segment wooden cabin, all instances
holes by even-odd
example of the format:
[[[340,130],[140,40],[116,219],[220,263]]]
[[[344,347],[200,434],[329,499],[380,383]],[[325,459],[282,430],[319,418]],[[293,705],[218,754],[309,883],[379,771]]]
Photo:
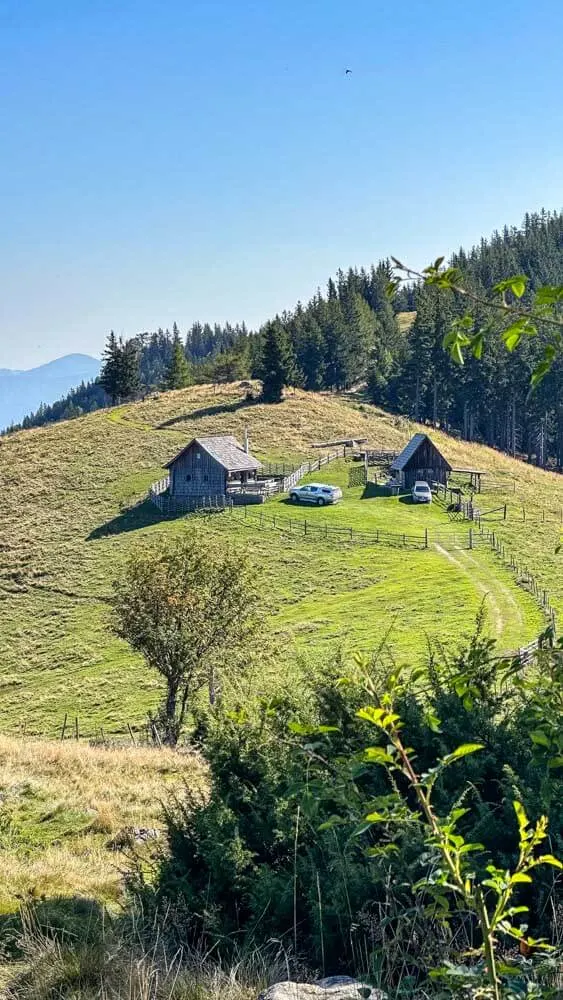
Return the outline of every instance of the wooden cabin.
[[[179,499],[206,497],[224,497],[229,491],[242,492],[256,483],[256,474],[261,465],[232,435],[195,438],[174,457],[167,465],[170,480],[169,491],[171,497]]]
[[[452,470],[451,466],[428,436],[423,433],[417,433],[398,456],[393,461],[390,468],[395,478],[403,489],[411,489],[416,481],[425,481],[430,484],[435,483],[446,484],[448,475]]]

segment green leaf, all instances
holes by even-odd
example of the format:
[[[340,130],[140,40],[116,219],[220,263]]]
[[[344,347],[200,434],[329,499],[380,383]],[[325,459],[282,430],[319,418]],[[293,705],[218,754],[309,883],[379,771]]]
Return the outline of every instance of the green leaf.
[[[563,301],[563,286],[545,286],[538,289],[536,293],[535,299],[536,305],[553,305],[559,302]]]
[[[531,385],[532,389],[535,389],[549,372],[552,366],[552,362],[543,361],[538,364],[534,370],[531,379]]]
[[[386,709],[375,708],[372,706],[366,706],[356,711],[356,716],[361,719],[368,721],[380,727],[382,718],[386,713]]]
[[[465,844],[460,848],[458,853],[461,855],[473,852],[481,851],[485,850],[485,846],[481,843],[473,843],[469,844]]]
[[[472,338],[471,345],[471,350],[474,358],[478,360],[482,358],[484,346],[484,334],[480,331]]]
[[[537,858],[535,864],[546,864],[550,865],[559,869],[563,869],[563,862],[562,862],[552,854],[546,854],[548,855],[543,855]]]
[[[444,757],[440,762],[443,766],[447,766],[451,763],[459,759],[484,749],[484,745],[477,743],[468,743],[461,745],[452,752]]]
[[[335,732],[340,732],[339,727],[325,725],[313,726],[309,726],[295,722],[290,722],[288,725],[288,729],[293,733],[297,735],[311,736]]]
[[[563,755],[559,755],[549,759],[548,764],[548,768],[552,769],[556,769],[562,767],[563,767]]]
[[[506,279],[496,284],[493,288],[493,293],[502,294],[509,290],[516,298],[521,298],[525,292],[528,280],[527,276],[523,275],[517,275]]]
[[[550,749],[551,745],[551,741],[545,732],[541,730],[535,730],[530,733],[530,737],[533,743]]]
[[[513,805],[516,815],[520,832],[521,833],[527,829],[529,825],[529,822],[526,813],[522,804],[518,800],[514,800]]]
[[[366,762],[386,764],[387,763],[394,764],[394,759],[386,750],[381,747],[367,747],[363,753],[363,758]]]
[[[537,334],[537,327],[530,321],[528,317],[519,317],[508,326],[502,333],[502,339],[508,351],[511,352],[515,350],[524,335],[533,336]]]
[[[331,829],[336,826],[345,825],[348,821],[336,815],[333,815],[326,821],[321,824],[318,828],[319,831],[325,831]]]

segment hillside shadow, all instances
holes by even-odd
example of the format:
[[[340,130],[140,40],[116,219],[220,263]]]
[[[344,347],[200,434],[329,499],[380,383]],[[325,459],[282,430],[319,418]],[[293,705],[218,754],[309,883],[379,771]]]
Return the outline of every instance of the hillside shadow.
[[[229,403],[223,403],[209,406],[185,413],[156,425],[156,429],[166,429],[182,423],[188,420],[195,420],[207,417],[217,416],[236,412],[241,409],[253,406],[259,401],[256,399],[245,399],[247,398]]]
[[[160,523],[164,520],[173,519],[184,516],[185,512],[180,511],[170,515],[165,515],[154,505],[150,499],[146,498],[133,507],[123,511],[115,517],[94,529],[87,537],[87,541],[96,540],[110,536],[139,530]]]

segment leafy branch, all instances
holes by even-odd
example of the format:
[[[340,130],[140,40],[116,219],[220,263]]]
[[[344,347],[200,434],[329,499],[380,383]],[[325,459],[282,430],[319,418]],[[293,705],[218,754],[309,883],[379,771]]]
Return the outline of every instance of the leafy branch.
[[[464,364],[465,352],[469,351],[477,360],[482,357],[487,329],[476,321],[475,313],[478,309],[502,321],[501,337],[507,350],[513,353],[524,337],[537,336],[540,326],[549,330],[549,338],[531,375],[531,388],[535,389],[550,370],[556,358],[563,353],[563,317],[560,312],[563,301],[563,286],[542,286],[533,293],[529,305],[522,300],[528,288],[528,278],[524,275],[516,275],[498,282],[487,297],[477,293],[466,284],[460,270],[455,267],[443,267],[445,257],[441,257],[421,271],[411,268],[392,256],[393,273],[388,286],[388,295],[393,296],[402,283],[415,281],[427,286],[433,286],[443,292],[449,291],[467,303],[468,311],[453,322],[442,343],[454,362],[460,365]]]
[[[373,725],[386,736],[387,747],[367,747],[362,754],[362,761],[384,767],[395,790],[391,806],[387,795],[383,811],[371,810],[365,817],[363,829],[383,821],[401,827],[405,821],[405,808],[411,820],[424,824],[426,842],[436,855],[436,865],[430,875],[418,882],[415,888],[422,889],[434,898],[438,912],[446,923],[451,916],[448,896],[453,897],[457,909],[465,909],[476,917],[482,937],[481,952],[484,958],[486,977],[495,1000],[501,999],[501,978],[497,956],[498,934],[524,942],[528,948],[546,949],[550,946],[543,940],[526,936],[526,928],[515,924],[513,918],[528,911],[527,906],[514,904],[513,896],[520,885],[532,882],[531,871],[538,866],[546,864],[563,870],[563,864],[550,853],[537,853],[547,836],[547,820],[544,815],[532,826],[521,803],[514,801],[519,837],[519,857],[513,871],[505,870],[491,863],[486,866],[486,877],[479,876],[475,869],[474,856],[485,851],[481,843],[467,843],[457,827],[468,809],[456,807],[442,818],[433,804],[433,793],[436,783],[446,769],[466,757],[485,749],[481,743],[465,743],[440,759],[434,767],[421,775],[416,770],[414,753],[403,740],[403,722],[395,710],[396,700],[405,690],[399,671],[395,671],[385,692],[380,696],[370,677],[366,675],[365,686],[371,702],[356,713],[359,718]],[[405,778],[409,790],[415,794],[418,808],[412,807],[398,789],[396,778],[397,772]],[[439,728],[439,720],[432,717],[432,728]]]

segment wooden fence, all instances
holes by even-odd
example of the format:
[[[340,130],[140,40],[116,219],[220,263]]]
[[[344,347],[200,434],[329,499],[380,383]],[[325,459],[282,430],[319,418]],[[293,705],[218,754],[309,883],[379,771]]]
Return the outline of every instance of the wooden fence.
[[[310,520],[270,514],[262,510],[256,511],[246,508],[231,508],[230,512],[251,526],[284,532],[288,535],[337,542],[345,542],[360,545],[382,544],[410,548],[424,549],[429,547],[429,534],[427,530],[422,534],[418,535],[377,529],[372,531],[363,531],[353,527],[337,526]]]

